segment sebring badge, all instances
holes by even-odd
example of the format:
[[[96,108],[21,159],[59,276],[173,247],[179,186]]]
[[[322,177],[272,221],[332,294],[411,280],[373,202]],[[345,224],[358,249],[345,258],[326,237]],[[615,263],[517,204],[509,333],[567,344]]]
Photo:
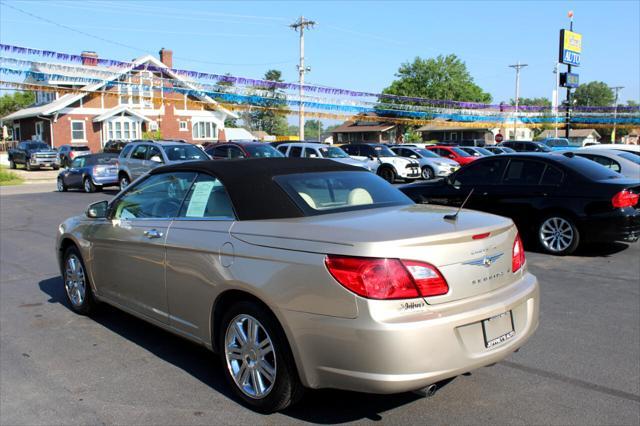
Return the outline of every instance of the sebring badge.
[[[481,258],[476,259],[466,262],[463,263],[463,265],[468,265],[489,267],[497,260],[504,255],[502,254],[504,253],[500,253],[493,255],[489,256],[485,256]]]

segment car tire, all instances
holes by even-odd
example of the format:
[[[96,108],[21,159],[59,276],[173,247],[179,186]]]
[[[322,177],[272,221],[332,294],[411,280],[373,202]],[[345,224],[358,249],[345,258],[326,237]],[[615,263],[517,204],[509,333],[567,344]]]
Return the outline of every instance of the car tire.
[[[53,170],[59,170],[60,166],[57,165],[53,165],[55,166],[52,166]]]
[[[271,413],[281,410],[298,401],[302,396],[304,389],[299,379],[295,362],[285,335],[276,318],[268,309],[257,303],[250,301],[240,301],[229,308],[223,315],[218,334],[218,346],[224,374],[234,393],[246,406],[263,413]],[[256,330],[254,338],[246,330]],[[261,354],[266,348],[271,348],[265,354]]]
[[[119,180],[119,187],[121,191],[125,189],[130,185],[130,181],[127,175],[123,174],[121,174]]]
[[[95,309],[95,303],[88,275],[83,261],[78,249],[74,246],[70,246],[65,252],[63,258],[63,289],[67,299],[73,311],[79,314],[88,315]]]
[[[394,170],[390,167],[380,167],[378,170],[377,174],[385,180],[390,183],[394,183],[396,179],[396,174]]]
[[[57,181],[57,190],[60,192],[66,192],[68,188],[67,187],[64,182],[62,178],[58,178]]]
[[[432,168],[428,166],[424,166],[422,169],[421,175],[422,179],[426,180],[430,180],[434,178],[435,177],[435,173],[433,169]]]
[[[96,192],[97,188],[93,183],[90,177],[85,177],[83,181],[83,188],[84,192],[89,193],[91,193]]]
[[[17,168],[16,163],[12,160],[10,160],[10,169],[15,169]]]
[[[563,214],[550,214],[543,217],[538,224],[536,231],[538,243],[543,251],[549,254],[561,256],[572,254],[577,248],[580,242],[580,233],[573,219]]]

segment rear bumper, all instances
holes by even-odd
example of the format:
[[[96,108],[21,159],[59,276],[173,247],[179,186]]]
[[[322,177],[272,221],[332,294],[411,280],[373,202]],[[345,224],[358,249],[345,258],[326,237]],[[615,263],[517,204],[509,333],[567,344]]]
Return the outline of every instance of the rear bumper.
[[[502,360],[525,343],[538,327],[539,293],[537,279],[526,272],[519,281],[507,287],[469,299],[437,305],[427,305],[426,310],[398,317],[397,313],[385,319],[367,300],[358,298],[359,316],[355,319],[346,319],[289,311],[283,312],[301,376],[306,386],[313,388],[334,388],[372,393],[395,393],[414,390]],[[482,320],[507,312],[512,311],[515,336],[489,349],[485,347]]]
[[[111,175],[107,176],[92,176],[92,180],[94,184],[94,185],[101,186],[114,186],[119,185],[118,178],[116,175]]]
[[[604,242],[623,241],[632,242],[640,239],[640,209],[631,207],[618,209],[613,212],[592,216],[581,221],[579,225],[584,235],[586,241],[593,242]]]

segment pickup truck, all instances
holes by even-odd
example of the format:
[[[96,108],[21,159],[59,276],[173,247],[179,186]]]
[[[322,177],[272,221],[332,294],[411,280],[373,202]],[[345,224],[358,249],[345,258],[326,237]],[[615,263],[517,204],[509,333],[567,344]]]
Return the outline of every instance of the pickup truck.
[[[15,169],[19,164],[23,165],[28,170],[38,169],[44,166],[51,167],[55,170],[59,169],[60,165],[57,156],[57,152],[44,142],[38,141],[21,141],[17,147],[8,151],[8,158],[11,169]]]

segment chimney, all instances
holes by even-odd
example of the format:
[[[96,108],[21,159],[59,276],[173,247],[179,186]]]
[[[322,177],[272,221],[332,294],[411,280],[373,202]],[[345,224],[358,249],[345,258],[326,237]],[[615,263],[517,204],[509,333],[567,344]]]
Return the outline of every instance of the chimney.
[[[166,65],[169,69],[173,67],[172,62],[172,58],[173,52],[170,50],[163,48],[159,51],[159,53],[160,59],[162,63]]]
[[[84,51],[81,53],[82,63],[85,66],[96,66],[98,62],[98,55],[96,52],[90,51]]]

